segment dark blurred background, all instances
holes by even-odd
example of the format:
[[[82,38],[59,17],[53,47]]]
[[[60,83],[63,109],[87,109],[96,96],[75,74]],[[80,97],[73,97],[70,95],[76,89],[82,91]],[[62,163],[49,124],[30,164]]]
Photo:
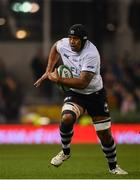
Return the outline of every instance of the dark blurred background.
[[[47,59],[50,48],[53,43],[63,37],[67,36],[67,31],[72,24],[81,23],[87,27],[88,35],[89,39],[96,45],[100,52],[102,64],[101,71],[108,94],[109,101],[113,122],[128,122],[132,123],[139,122],[140,116],[140,35],[140,0],[52,0],[0,0],[0,123],[24,123],[45,124],[58,122],[60,118],[60,113],[63,97],[62,93],[57,86],[49,81],[44,82],[41,87],[35,88],[33,85],[37,78],[39,78],[45,70],[47,63]],[[78,121],[80,123],[89,123],[89,119],[87,117]]]

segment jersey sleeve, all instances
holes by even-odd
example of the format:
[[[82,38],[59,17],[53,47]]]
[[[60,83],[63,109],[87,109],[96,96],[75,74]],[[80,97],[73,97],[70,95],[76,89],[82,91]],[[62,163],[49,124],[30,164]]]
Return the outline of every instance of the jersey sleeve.
[[[83,63],[82,67],[82,71],[86,71],[96,73],[99,63],[99,61],[98,56],[94,56],[88,55],[90,56],[86,56]]]
[[[59,54],[61,51],[61,49],[63,45],[63,39],[59,40],[58,40],[56,44],[56,49]]]

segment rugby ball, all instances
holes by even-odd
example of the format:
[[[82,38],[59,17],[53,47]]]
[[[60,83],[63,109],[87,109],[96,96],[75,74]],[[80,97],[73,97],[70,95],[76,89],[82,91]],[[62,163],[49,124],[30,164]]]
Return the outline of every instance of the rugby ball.
[[[65,65],[60,65],[57,69],[58,75],[63,78],[72,78],[73,76],[71,71],[69,67]],[[58,84],[59,89],[61,89],[63,91],[68,91],[70,88],[61,84]]]

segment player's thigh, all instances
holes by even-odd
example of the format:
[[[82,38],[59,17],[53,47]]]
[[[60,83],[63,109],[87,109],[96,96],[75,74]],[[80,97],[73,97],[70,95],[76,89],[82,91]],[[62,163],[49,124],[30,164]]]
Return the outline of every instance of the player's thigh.
[[[99,131],[103,131],[110,128],[111,126],[111,121],[110,114],[108,106],[107,98],[106,93],[104,89],[101,89],[101,90],[97,92],[90,95],[90,100],[92,100],[87,103],[87,110],[89,114],[92,118],[93,123],[95,128],[97,132]]]
[[[86,106],[87,111],[90,116],[92,117],[93,121],[93,122],[100,121],[101,121],[108,118],[109,116],[110,118],[110,113],[108,105],[108,99],[107,101],[106,91],[103,89],[100,90],[92,94],[87,97]]]

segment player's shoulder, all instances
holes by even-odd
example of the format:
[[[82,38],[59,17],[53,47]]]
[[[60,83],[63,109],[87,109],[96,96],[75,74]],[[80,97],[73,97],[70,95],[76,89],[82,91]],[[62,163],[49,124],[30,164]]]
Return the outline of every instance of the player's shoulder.
[[[96,46],[94,45],[96,44],[94,44],[90,41],[88,39],[87,43],[87,47],[89,50],[98,51]]]
[[[92,42],[88,40],[86,44],[85,50],[85,54],[89,55],[90,56],[94,56],[99,55],[98,49],[97,48]]]
[[[58,39],[57,44],[61,44],[64,45],[68,44],[69,40],[68,42],[68,38],[63,38],[59,40]]]
[[[56,46],[59,53],[60,51],[61,50],[69,48],[68,47],[68,38],[63,38],[59,40],[58,40],[56,44]]]

